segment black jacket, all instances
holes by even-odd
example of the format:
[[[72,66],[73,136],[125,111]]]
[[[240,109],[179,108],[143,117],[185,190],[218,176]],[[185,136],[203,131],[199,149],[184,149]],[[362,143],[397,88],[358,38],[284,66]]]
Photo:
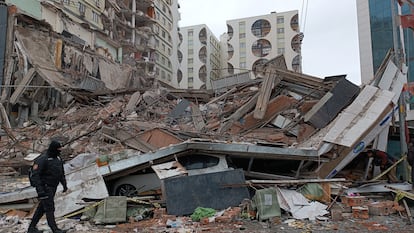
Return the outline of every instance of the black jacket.
[[[40,192],[43,193],[45,192],[45,187],[51,187],[55,189],[60,182],[64,188],[67,187],[67,184],[64,172],[63,164],[63,160],[60,158],[58,148],[54,148],[53,141],[48,150],[42,153],[39,157],[35,159],[34,164],[32,168],[32,175],[31,173],[32,178],[33,186],[35,186],[38,193]]]

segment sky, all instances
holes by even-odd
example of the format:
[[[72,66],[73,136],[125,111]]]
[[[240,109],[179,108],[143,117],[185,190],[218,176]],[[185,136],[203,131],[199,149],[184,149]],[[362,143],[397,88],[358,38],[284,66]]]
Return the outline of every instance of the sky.
[[[295,10],[299,10],[299,19],[301,31],[304,33],[304,39],[302,45],[302,65],[303,73],[321,78],[329,76],[346,74],[348,80],[358,85],[361,83],[360,73],[358,35],[356,8],[356,0],[207,0],[179,0],[181,19],[179,22],[180,27],[202,24],[206,24],[218,39],[227,30],[226,21],[236,19],[269,14],[273,11],[280,12]]]

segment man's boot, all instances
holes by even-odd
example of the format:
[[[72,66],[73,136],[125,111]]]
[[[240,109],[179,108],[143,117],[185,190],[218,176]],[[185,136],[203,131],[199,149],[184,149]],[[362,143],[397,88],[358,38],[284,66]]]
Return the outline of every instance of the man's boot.
[[[68,231],[66,230],[57,229],[53,230],[53,233],[65,233]]]
[[[43,233],[40,231],[35,227],[29,227],[27,233]]]
[[[64,233],[68,232],[66,230],[62,230],[58,228],[55,220],[54,213],[53,211],[48,211],[47,213],[46,211],[46,216],[48,224],[51,229],[53,233]]]

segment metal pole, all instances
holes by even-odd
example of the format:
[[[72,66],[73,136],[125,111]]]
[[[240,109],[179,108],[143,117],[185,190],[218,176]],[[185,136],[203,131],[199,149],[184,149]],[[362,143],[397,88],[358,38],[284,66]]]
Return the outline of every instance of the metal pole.
[[[400,44],[398,38],[398,34],[400,34],[401,46],[403,46],[403,36],[401,39],[402,32],[401,24],[397,26],[396,18],[398,15],[395,7],[397,3],[395,0],[391,0],[392,19],[393,31],[394,55],[395,53],[394,60],[401,72],[403,66],[404,58],[404,49],[400,48]],[[401,93],[399,100],[399,126],[400,144],[401,154],[403,155],[408,153],[407,141],[406,134],[406,105],[404,97],[404,92]],[[402,177],[404,181],[408,181],[408,170],[407,163],[406,161],[402,163]],[[398,11],[401,12],[401,8],[398,8]]]

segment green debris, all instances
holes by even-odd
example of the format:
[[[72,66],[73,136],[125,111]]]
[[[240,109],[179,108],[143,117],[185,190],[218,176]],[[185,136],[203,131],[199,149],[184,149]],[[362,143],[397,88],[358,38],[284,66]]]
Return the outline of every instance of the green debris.
[[[211,208],[197,207],[194,212],[191,216],[191,219],[194,221],[199,221],[203,218],[207,217],[211,217],[215,215],[216,212],[217,211]]]

